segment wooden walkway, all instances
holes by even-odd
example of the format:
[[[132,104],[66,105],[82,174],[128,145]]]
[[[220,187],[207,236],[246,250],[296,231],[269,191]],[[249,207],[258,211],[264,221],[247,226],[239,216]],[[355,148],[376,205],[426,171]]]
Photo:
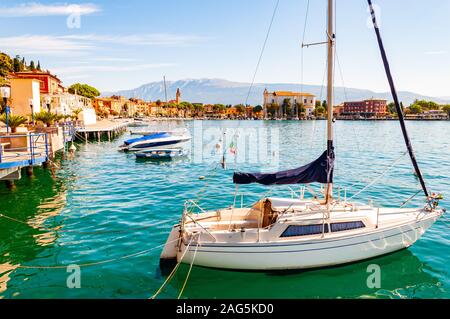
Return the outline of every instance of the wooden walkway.
[[[92,125],[88,125],[84,127],[78,128],[76,134],[77,138],[86,141],[86,142],[91,139],[97,139],[99,141],[106,135],[109,141],[115,137],[125,132],[128,126],[131,122],[127,120],[115,121],[107,120],[103,120]]]

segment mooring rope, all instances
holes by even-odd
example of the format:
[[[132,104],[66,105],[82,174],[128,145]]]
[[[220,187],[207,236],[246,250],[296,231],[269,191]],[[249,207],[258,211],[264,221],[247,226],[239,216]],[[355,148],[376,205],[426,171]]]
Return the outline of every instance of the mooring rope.
[[[198,238],[196,248],[191,262],[190,267],[187,274],[186,278],[182,287],[179,294],[177,299],[180,299],[184,291],[188,281],[190,274],[192,270],[193,266],[195,260],[199,245],[200,239],[200,233]]]
[[[161,293],[164,288],[170,281],[173,277],[178,269],[184,258],[184,257],[188,251],[193,239],[192,237],[190,241],[188,244],[185,249],[185,250],[182,255],[179,262],[177,264],[166,279],[161,286],[152,297],[148,298],[151,299],[156,299],[157,296]],[[179,239],[180,238],[175,239],[178,241]]]
[[[179,240],[177,239],[176,239],[154,247],[149,249],[144,250],[134,253],[116,258],[109,259],[95,262],[86,263],[82,264],[72,263],[69,265],[76,265],[80,267],[88,267],[105,264],[134,257],[145,254],[152,251],[160,248],[166,246],[164,245],[172,243]],[[14,267],[16,268],[27,269],[65,269],[69,266],[67,265],[42,266],[23,266],[19,265]],[[2,265],[0,265],[0,270],[2,267]]]

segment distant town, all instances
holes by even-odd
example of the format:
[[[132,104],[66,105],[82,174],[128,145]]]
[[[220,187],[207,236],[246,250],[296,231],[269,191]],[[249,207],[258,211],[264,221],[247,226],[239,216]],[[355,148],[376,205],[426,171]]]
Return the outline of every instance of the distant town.
[[[193,101],[183,101],[182,92],[179,88],[172,99],[151,101],[114,95],[103,98],[98,90],[90,85],[78,83],[64,88],[61,80],[54,74],[47,70],[43,70],[39,62],[26,63],[24,58],[17,56],[13,58],[0,52],[0,74],[1,114],[5,113],[8,105],[10,115],[18,117],[21,124],[40,122],[45,124],[72,119],[79,121],[85,125],[93,124],[98,120],[112,118],[125,118],[142,117],[196,119],[232,119],[241,120],[245,119],[264,120],[303,120],[326,119],[327,102],[318,100],[314,94],[302,92],[280,91],[270,92],[266,89],[261,98],[261,105],[230,105],[197,103]],[[368,97],[365,101],[349,101],[334,106],[334,118],[344,120],[387,120],[396,118],[395,105],[387,101]],[[448,120],[450,115],[450,105],[440,105],[432,101],[416,100],[412,105],[402,106],[407,120]],[[1,115],[0,121],[5,122],[5,116]]]

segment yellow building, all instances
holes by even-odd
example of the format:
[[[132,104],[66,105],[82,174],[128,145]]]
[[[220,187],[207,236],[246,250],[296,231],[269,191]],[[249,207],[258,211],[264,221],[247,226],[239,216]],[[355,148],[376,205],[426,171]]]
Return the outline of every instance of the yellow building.
[[[278,117],[283,114],[282,107],[283,103],[287,98],[293,108],[297,104],[302,104],[306,110],[306,116],[312,116],[314,112],[316,101],[316,95],[309,93],[298,92],[284,91],[280,91],[270,92],[265,88],[264,95],[264,100],[263,111],[267,118],[267,107],[269,104],[276,105],[280,108],[277,113]]]
[[[16,115],[29,116],[32,112],[36,113],[40,112],[41,108],[40,85],[40,81],[34,79],[28,78],[10,78],[11,92],[11,112]]]

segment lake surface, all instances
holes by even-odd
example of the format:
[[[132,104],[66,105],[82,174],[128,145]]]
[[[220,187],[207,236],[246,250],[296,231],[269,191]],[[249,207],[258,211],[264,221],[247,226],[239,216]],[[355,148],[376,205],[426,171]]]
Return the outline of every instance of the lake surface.
[[[202,207],[208,209],[226,207],[233,204],[235,189],[231,178],[235,169],[270,170],[297,167],[317,158],[325,149],[325,121],[286,122],[276,121],[188,121],[153,124],[156,129],[185,125],[193,134],[192,152],[188,158],[170,162],[138,161],[133,154],[118,153],[117,148],[129,135],[125,135],[112,142],[77,144],[78,150],[73,159],[58,157],[55,161],[59,167],[48,170],[36,168],[34,178],[23,177],[12,191],[0,184],[0,213],[13,219],[0,218],[0,298],[150,298],[166,279],[159,269],[159,254],[171,227],[180,218],[185,200],[198,199]],[[187,298],[450,298],[450,221],[440,220],[410,249],[372,260],[340,267],[299,272],[237,272],[194,267],[182,297]],[[381,177],[373,187],[355,197],[357,201],[366,202],[370,199],[376,205],[397,207],[420,189],[408,158],[398,123],[393,121],[369,122],[341,122],[336,123],[336,189],[346,190],[349,198],[377,177]],[[411,122],[407,123],[419,162],[430,190],[444,193],[443,208],[448,206],[450,195],[450,122]],[[299,192],[299,187],[266,187],[250,185],[239,187],[237,205],[248,205],[267,194],[291,196],[292,191]],[[173,279],[160,294],[159,298],[176,298],[184,282],[189,266],[183,264]],[[67,288],[68,273],[66,266],[73,264],[81,266],[81,289]],[[381,288],[372,289],[367,287],[368,267],[371,263],[379,265],[381,270]],[[425,205],[420,193],[406,205],[411,207]],[[227,169],[218,165],[225,149]],[[223,136],[223,128],[238,128],[239,133],[229,131]]]

